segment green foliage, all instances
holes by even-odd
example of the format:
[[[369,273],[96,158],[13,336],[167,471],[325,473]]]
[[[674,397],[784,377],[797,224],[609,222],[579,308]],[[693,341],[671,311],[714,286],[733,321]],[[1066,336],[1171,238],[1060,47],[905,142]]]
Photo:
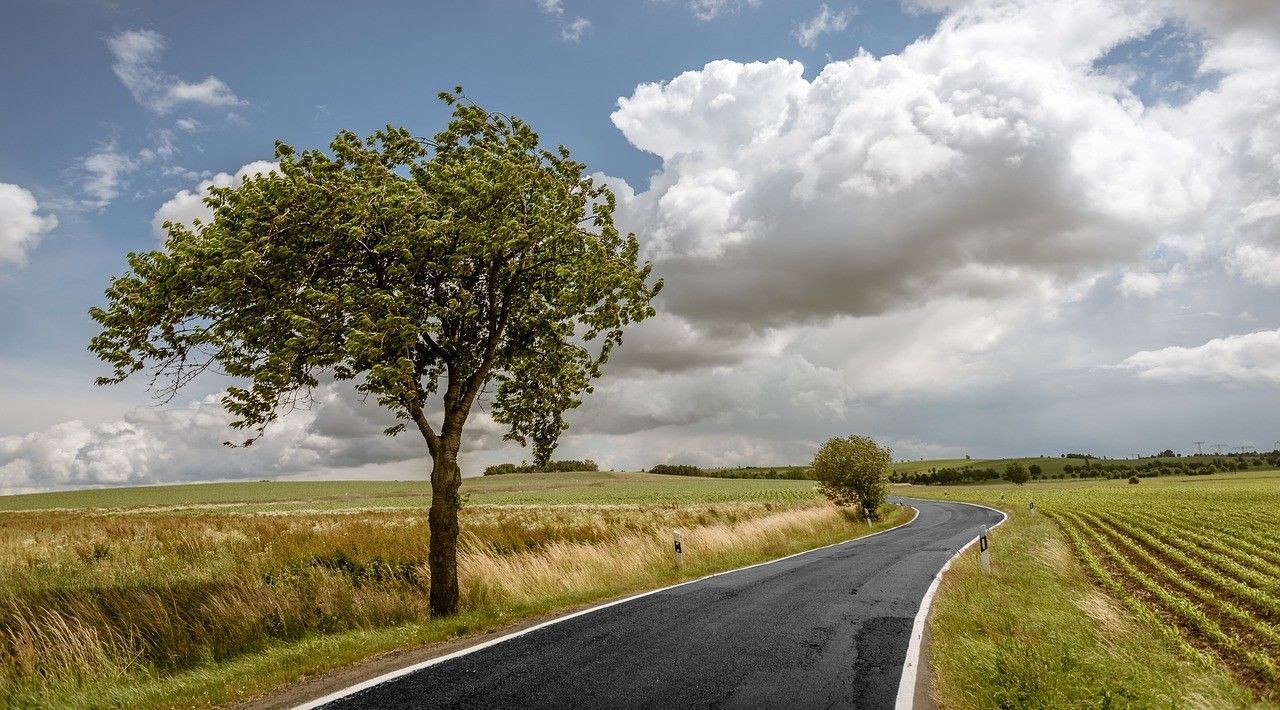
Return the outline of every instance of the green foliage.
[[[562,460],[550,461],[544,464],[518,465],[508,463],[492,465],[486,468],[483,475],[488,476],[521,473],[574,472],[591,472],[600,470],[595,461],[589,460]]]
[[[536,459],[546,462],[565,426],[562,413],[577,406],[622,336],[623,327],[655,314],[649,303],[662,284],[648,285],[651,266],[638,264],[638,241],[613,227],[614,195],[590,178],[564,147],[544,151],[528,124],[443,94],[455,110],[446,129],[425,142],[406,129],[389,126],[363,139],[346,130],[338,134],[327,153],[276,143],[279,171],[250,178],[237,187],[212,187],[206,200],[215,217],[192,230],[171,221],[163,250],[129,254],[130,273],[112,280],[105,307],[89,311],[103,329],[89,348],[114,368],[100,383],[114,383],[145,369],[162,395],[170,396],[204,370],[216,368],[248,384],[229,386],[222,400],[240,428],[262,429],[306,398],[323,376],[359,381],[356,388],[420,427],[434,454],[440,438],[458,437],[475,398],[495,381],[490,413],[509,428],[507,438],[533,446]],[[444,418],[433,428],[422,413],[443,388]]]
[[[821,447],[815,456],[812,466],[824,494],[839,506],[860,506],[871,518],[877,518],[880,506],[884,503],[893,453],[888,448],[882,447],[869,437],[853,435],[845,438],[832,438]]]
[[[110,282],[106,307],[89,311],[102,328],[89,349],[114,368],[99,384],[115,383],[145,369],[162,397],[170,397],[205,370],[216,369],[236,379],[221,398],[236,427],[253,429],[248,446],[280,415],[307,403],[322,377],[356,381],[355,388],[417,427],[433,460],[430,567],[432,614],[453,614],[458,606],[456,554],[461,477],[457,459],[467,418],[481,393],[488,392],[491,417],[508,428],[506,438],[532,447],[536,462],[547,462],[566,426],[564,412],[577,407],[622,337],[623,327],[655,315],[650,303],[662,284],[648,285],[652,266],[640,263],[637,238],[620,234],[613,224],[614,196],[604,185],[596,185],[566,148],[542,150],[537,134],[525,122],[465,102],[460,89],[440,97],[455,108],[448,126],[427,142],[391,125],[363,139],[348,130],[337,134],[328,152],[275,145],[279,171],[209,191],[213,220],[194,229],[168,222],[164,249],[129,256],[131,272]],[[395,436],[406,424],[385,430]]]
[[[649,472],[655,474],[689,476],[705,476],[704,471],[700,468],[696,466],[683,464],[659,464],[652,467]]]
[[[721,478],[764,480],[817,480],[815,472],[809,466],[784,466],[772,467],[744,466],[733,468],[712,468],[706,469],[688,465],[659,464],[648,470],[650,473]]]
[[[1129,477],[1128,482],[1130,484],[1139,484],[1140,480],[1138,476],[1134,475]]]
[[[1031,474],[1025,465],[1018,461],[1012,461],[1005,466],[1004,479],[1019,485],[1027,483],[1031,479]]]

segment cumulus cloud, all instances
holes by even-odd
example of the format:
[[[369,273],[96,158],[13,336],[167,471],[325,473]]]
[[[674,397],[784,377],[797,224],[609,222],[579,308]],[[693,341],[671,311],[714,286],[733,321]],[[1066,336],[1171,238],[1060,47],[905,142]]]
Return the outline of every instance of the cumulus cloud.
[[[1209,339],[1232,328],[1220,314],[1247,311],[1266,329],[1280,313],[1255,287],[1280,284],[1280,72],[1280,6],[1270,2],[969,0],[920,3],[945,12],[935,31],[891,55],[859,54],[807,70],[796,61],[719,61],[633,89],[611,116],[627,140],[662,161],[645,187],[600,175],[618,194],[618,226],[635,231],[666,284],[656,317],[629,332],[593,396],[574,412],[561,455],[635,466],[666,460],[709,464],[800,463],[824,436],[861,430],[919,453],[998,451],[1061,441],[1064,421],[1095,422],[1067,432],[1120,447],[1154,406],[1200,426],[1197,417],[1247,424],[1258,387],[1223,388],[1214,383],[1276,383],[1277,330]],[[141,476],[200,475],[186,460],[215,462],[212,476],[252,475],[222,460],[263,455],[259,470],[287,471],[404,457],[379,447],[381,422],[337,415],[326,421],[322,409],[280,430],[279,448],[219,453],[183,449],[186,432],[134,416],[108,426],[44,430],[34,441],[4,439],[0,463],[36,482],[42,465],[59,472],[50,481],[105,480],[94,461],[127,460]],[[1146,94],[1141,63],[1115,70],[1110,53],[1171,29],[1195,40],[1198,71],[1183,92]],[[163,205],[152,225],[209,215],[199,200],[211,184],[231,184],[267,162],[211,177]],[[686,5],[704,21],[755,5],[750,0],[693,0]],[[482,414],[472,455],[512,458]],[[539,8],[565,27],[568,13],[560,0],[539,0]],[[1139,381],[1200,381],[1156,389]],[[1171,342],[1206,343],[1160,349]]]
[[[901,55],[877,59],[867,54],[829,64],[810,82],[798,62],[741,63],[721,60],[662,84],[646,84],[621,101],[612,119],[634,145],[662,157],[664,165],[644,194],[622,189],[620,213],[628,226],[649,237],[647,247],[668,280],[667,305],[678,314],[702,321],[740,321],[766,326],[851,315],[874,315],[939,297],[1007,294],[1047,280],[1066,283],[1116,263],[1134,260],[1208,201],[1209,191],[1195,168],[1193,145],[1125,104],[1116,85],[1084,71],[1069,71],[1053,56],[989,56],[974,46],[981,42],[958,29],[937,41],[914,44]]]
[[[160,60],[167,47],[167,42],[163,35],[152,30],[126,30],[113,35],[107,42],[113,59],[112,70],[138,103],[159,114],[167,113],[179,104],[187,103],[215,107],[237,106],[245,104],[223,80],[211,76],[196,82],[188,82],[166,72],[159,67]]]
[[[1125,359],[1118,367],[1135,372],[1141,378],[1179,382],[1198,380],[1235,384],[1280,384],[1280,330],[1270,330],[1214,339],[1195,347],[1172,346],[1157,350],[1139,352]]]
[[[814,16],[798,24],[793,34],[801,46],[808,48],[814,48],[818,39],[822,34],[841,32],[845,30],[855,14],[853,10],[832,11],[827,4],[823,2]]]
[[[0,264],[8,263],[21,265],[25,263],[28,252],[33,248],[43,235],[55,228],[58,223],[56,215],[39,215],[39,204],[30,191],[18,185],[0,182]]]
[[[266,435],[249,448],[228,449],[221,442],[242,440],[244,433],[230,428],[231,417],[213,395],[183,406],[170,408],[142,407],[117,420],[94,424],[71,420],[22,436],[0,437],[0,493],[106,485],[129,485],[226,479],[269,478],[297,473],[320,474],[374,464],[417,462],[411,468],[426,473],[424,441],[408,432],[390,439],[381,430],[396,422],[390,413],[371,403],[363,403],[349,388],[327,384],[316,390],[311,408],[294,411],[268,428]],[[500,446],[502,428],[482,412],[474,416],[465,452]]]
[[[201,181],[193,190],[182,190],[167,201],[155,212],[151,222],[152,231],[158,239],[164,239],[166,235],[164,222],[180,223],[192,229],[196,220],[206,222],[212,218],[212,211],[203,201],[210,187],[231,187],[239,185],[247,178],[255,175],[275,172],[280,167],[278,163],[271,161],[254,161],[243,166],[233,173],[218,173],[211,178]]]

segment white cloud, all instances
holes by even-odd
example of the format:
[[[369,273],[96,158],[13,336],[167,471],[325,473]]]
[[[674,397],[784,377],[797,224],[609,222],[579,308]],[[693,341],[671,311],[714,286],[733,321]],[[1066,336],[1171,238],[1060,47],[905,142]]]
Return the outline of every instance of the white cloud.
[[[1246,244],[1238,247],[1225,259],[1229,267],[1247,281],[1271,288],[1280,287],[1280,251],[1252,244]]]
[[[715,61],[660,83],[642,84],[621,101],[612,119],[630,142],[662,160],[644,189],[602,176],[618,192],[618,226],[635,231],[666,284],[656,318],[629,332],[596,391],[575,413],[561,455],[636,466],[664,460],[724,464],[801,462],[825,435],[862,431],[922,452],[990,453],[1074,441],[1128,448],[1141,429],[1163,449],[1175,418],[1197,431],[1207,421],[1246,430],[1271,389],[1213,384],[1276,382],[1276,330],[1235,336],[1188,348],[1161,348],[1171,342],[1201,342],[1235,327],[1246,310],[1260,328],[1274,328],[1280,311],[1255,285],[1278,285],[1280,245],[1280,38],[1274,2],[971,0],[946,3],[938,29],[895,54],[855,56],[806,71],[799,63]],[[200,477],[195,460],[217,464],[206,477],[249,474],[221,459],[261,455],[260,470],[297,471],[414,455],[417,447],[393,455],[362,438],[376,423],[337,417],[280,432],[279,451],[186,453],[177,427],[132,421],[88,435],[118,459],[165,462],[145,475]],[[1112,49],[1171,26],[1194,38],[1201,72],[1174,101],[1143,103],[1141,63],[1118,70],[1103,66]],[[212,177],[164,204],[153,224],[208,214],[199,201],[209,184],[232,184],[245,169]],[[520,459],[501,444],[490,422],[478,428],[477,456]],[[735,0],[696,0],[686,5],[704,20],[755,5]],[[90,451],[71,429],[41,434],[58,451]],[[564,28],[570,15],[562,0],[539,0],[539,8]],[[19,459],[64,471],[32,448]],[[1198,380],[1161,388],[1142,381]],[[1241,278],[1222,279],[1217,263]]]
[[[1121,279],[1117,286],[1117,290],[1124,296],[1134,298],[1150,298],[1167,291],[1176,288],[1186,282],[1188,275],[1187,271],[1180,265],[1164,272],[1146,271],[1127,271],[1121,275]]]
[[[80,167],[85,173],[81,188],[91,198],[82,202],[79,207],[104,208],[120,196],[128,183],[130,176],[148,164],[169,161],[180,153],[175,132],[170,129],[161,129],[151,132],[151,144],[132,154],[121,149],[115,139],[102,144],[94,151],[80,160]],[[179,171],[184,175],[187,171],[173,165],[166,165],[160,168],[160,173],[167,176]]]
[[[0,263],[24,264],[28,253],[39,241],[43,235],[56,227],[58,223],[57,217],[51,214],[43,216],[37,214],[40,208],[37,201],[30,191],[16,184],[0,183]]]
[[[266,478],[304,472],[313,474],[344,471],[371,464],[414,462],[408,469],[425,473],[426,444],[411,430],[389,439],[382,430],[396,422],[391,414],[372,403],[364,403],[349,388],[327,385],[317,388],[311,408],[292,411],[267,429],[267,434],[250,447],[229,449],[222,442],[244,440],[245,432],[230,428],[231,417],[213,395],[180,407],[139,407],[122,418],[93,425],[73,419],[23,436],[0,436],[0,494],[25,491],[106,485],[129,485],[223,479]],[[484,413],[475,414],[470,424],[464,464],[478,447],[497,448],[503,429]]]
[[[817,39],[823,34],[841,32],[845,30],[856,13],[852,10],[846,9],[835,12],[824,2],[813,17],[798,24],[793,34],[801,46],[808,48],[812,48],[816,46]]]
[[[1280,384],[1280,330],[1271,330],[1214,339],[1195,347],[1172,346],[1157,350],[1139,352],[1127,358],[1120,364],[1120,368],[1136,372],[1141,378],[1179,382],[1198,380],[1236,384]]]
[[[1028,46],[1027,53],[995,55],[981,47],[992,40],[981,28],[944,26],[940,34],[880,60],[866,54],[826,65],[811,82],[797,62],[742,63],[718,60],[663,84],[644,84],[620,103],[612,119],[633,144],[662,158],[664,166],[641,195],[620,184],[620,215],[627,227],[647,236],[647,248],[669,282],[665,304],[677,314],[703,322],[740,321],[762,326],[882,313],[948,296],[1003,295],[1047,281],[1067,285],[1120,263],[1135,262],[1167,233],[1182,228],[1209,201],[1210,189],[1197,167],[1194,145],[1131,107],[1122,86]]]
[[[235,106],[245,104],[223,80],[211,76],[195,83],[182,80],[160,69],[158,64],[167,46],[167,40],[160,34],[152,30],[125,30],[109,38],[108,46],[114,60],[112,66],[113,71],[138,103],[160,114],[166,113],[179,104],[190,103],[216,107]]]
[[[93,200],[93,207],[104,207],[120,195],[125,178],[136,169],[140,164],[138,159],[119,150],[113,141],[102,146],[82,160],[82,167],[87,174],[83,184],[83,189]]]
[[[574,42],[580,41],[584,33],[590,28],[592,23],[588,20],[582,17],[576,17],[572,21],[562,25],[561,32],[562,39]]]
[[[723,15],[736,13],[744,8],[754,8],[760,6],[760,0],[688,0],[688,5],[696,18],[703,21],[709,21]]]
[[[578,42],[592,25],[589,19],[579,16],[567,20],[566,13],[561,0],[535,0],[542,11],[557,18],[560,24],[561,38],[566,41]]]
[[[182,190],[162,205],[154,214],[151,223],[152,232],[161,240],[167,236],[163,226],[166,221],[183,224],[192,229],[196,219],[206,222],[213,217],[211,210],[203,201],[210,187],[230,187],[239,185],[247,178],[257,174],[265,174],[274,172],[280,167],[278,163],[271,161],[255,161],[241,167],[234,173],[218,173],[211,178],[202,181],[192,190]]]

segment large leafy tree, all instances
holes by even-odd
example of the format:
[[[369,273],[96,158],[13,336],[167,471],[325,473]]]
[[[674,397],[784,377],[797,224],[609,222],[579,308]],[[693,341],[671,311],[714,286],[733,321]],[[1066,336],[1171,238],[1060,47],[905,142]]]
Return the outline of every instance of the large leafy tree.
[[[455,108],[447,127],[428,141],[391,126],[363,139],[348,131],[337,134],[328,152],[275,145],[280,170],[247,179],[239,186],[210,189],[211,220],[190,228],[170,222],[162,250],[129,254],[130,272],[111,281],[105,307],[90,310],[102,329],[89,348],[114,368],[99,384],[115,383],[142,371],[162,397],[171,396],[201,373],[213,368],[237,379],[222,399],[251,444],[269,424],[306,399],[325,377],[349,381],[405,421],[388,432],[389,436],[411,426],[421,434],[432,462],[429,560],[431,613],[442,616],[458,610],[456,559],[461,475],[457,460],[466,422],[478,399],[487,399],[493,419],[510,427],[507,438],[532,447],[536,460],[547,460],[564,428],[564,412],[579,405],[627,326],[655,314],[650,304],[662,282],[650,283],[650,264],[640,264],[636,236],[620,234],[613,224],[614,195],[586,175],[565,147],[544,151],[535,132],[522,120],[486,111],[463,99],[460,89],[440,97]]]
[[[886,498],[888,479],[892,462],[891,450],[876,443],[873,439],[863,436],[851,435],[847,437],[835,437],[828,440],[816,453],[812,466],[824,494],[835,503],[842,506],[860,506],[867,517],[879,520],[879,510]]]

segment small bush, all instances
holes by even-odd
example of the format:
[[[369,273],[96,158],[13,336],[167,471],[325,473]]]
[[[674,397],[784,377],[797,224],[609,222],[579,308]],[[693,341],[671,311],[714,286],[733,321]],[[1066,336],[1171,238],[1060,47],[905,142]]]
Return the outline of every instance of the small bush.
[[[1139,476],[1133,475],[1128,478],[1128,484],[1138,484],[1140,481]]]

